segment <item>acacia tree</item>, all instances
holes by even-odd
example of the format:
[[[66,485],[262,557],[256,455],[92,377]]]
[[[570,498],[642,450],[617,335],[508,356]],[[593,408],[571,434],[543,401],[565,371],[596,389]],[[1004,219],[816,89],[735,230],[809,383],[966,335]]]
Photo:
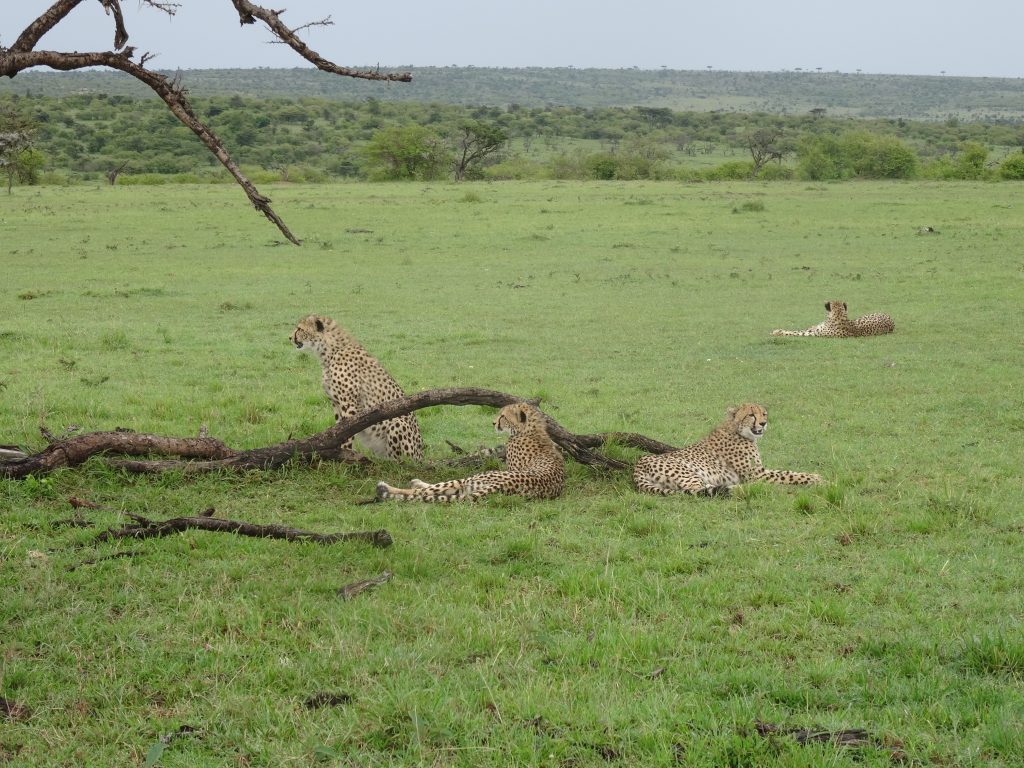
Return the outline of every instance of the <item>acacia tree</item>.
[[[273,222],[287,239],[296,245],[301,244],[272,208],[270,199],[261,194],[235,163],[221,141],[196,115],[181,82],[148,69],[146,65],[152,54],[144,53],[135,61],[135,47],[127,45],[129,37],[123,18],[120,0],[94,0],[112,19],[114,30],[113,51],[71,52],[36,50],[41,38],[49,31],[66,20],[71,11],[87,0],[56,0],[51,6],[25,28],[10,47],[0,47],[0,75],[12,78],[24,70],[42,66],[64,71],[100,66],[122,71],[143,82],[163,100],[173,114],[201,140],[240,185],[255,208]],[[373,80],[410,82],[410,73],[387,73],[352,69],[335,64],[307,46],[296,33],[305,27],[332,24],[330,17],[294,29],[281,22],[281,11],[271,10],[244,0],[229,0],[238,13],[242,26],[262,22],[278,41],[287,45],[319,69],[337,75]],[[181,3],[141,0],[141,4],[172,16],[177,13]]]
[[[744,138],[753,160],[752,177],[756,177],[765,165],[772,160],[781,161],[788,150],[781,146],[778,142],[782,134],[781,130],[770,128],[762,128],[749,133]]]
[[[21,157],[32,148],[34,127],[29,119],[23,117],[12,110],[6,109],[0,112],[0,168],[7,176],[7,192],[11,195],[14,178],[18,175]]]
[[[456,153],[454,169],[455,181],[463,181],[468,169],[472,166],[481,162],[487,157],[499,151],[508,139],[508,135],[500,126],[487,124],[477,121],[469,121],[461,124],[456,140]]]

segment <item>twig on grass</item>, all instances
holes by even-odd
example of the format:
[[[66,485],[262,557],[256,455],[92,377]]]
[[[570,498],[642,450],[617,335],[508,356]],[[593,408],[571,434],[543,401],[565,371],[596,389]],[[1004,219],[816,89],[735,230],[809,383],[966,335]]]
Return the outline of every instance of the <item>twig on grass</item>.
[[[105,531],[96,536],[98,541],[108,541],[127,538],[140,539],[160,537],[191,529],[235,534],[248,537],[283,539],[289,541],[307,541],[326,545],[353,540],[364,541],[376,547],[385,548],[394,542],[388,530],[364,531],[322,534],[274,524],[262,525],[235,520],[214,518],[212,508],[196,516],[179,517],[157,522],[133,513],[125,513],[134,520],[135,524]]]
[[[362,592],[390,581],[393,575],[390,571],[383,571],[379,576],[355,582],[339,589],[337,593],[343,600],[351,600]]]
[[[889,750],[892,761],[901,762],[906,760],[907,756],[903,749],[903,743],[897,739],[881,739],[872,735],[866,730],[861,728],[845,729],[834,731],[818,728],[790,728],[761,721],[755,721],[755,728],[758,734],[764,737],[769,737],[779,735],[792,737],[798,744],[803,745],[814,743],[831,743],[838,746],[879,748]]]
[[[66,568],[66,572],[72,572],[83,566],[92,565],[101,562],[114,559],[134,557],[141,554],[145,554],[143,550],[126,550],[113,553],[100,557],[85,560],[75,565],[71,565]]]

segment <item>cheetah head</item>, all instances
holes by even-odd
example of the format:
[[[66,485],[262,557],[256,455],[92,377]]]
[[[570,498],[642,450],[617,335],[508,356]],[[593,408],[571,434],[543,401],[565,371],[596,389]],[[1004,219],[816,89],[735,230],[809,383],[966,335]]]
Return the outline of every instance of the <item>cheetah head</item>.
[[[728,409],[727,415],[737,434],[744,438],[754,442],[763,435],[767,425],[767,411],[764,407],[757,404],[748,403]]]
[[[538,427],[543,424],[543,417],[539,410],[530,404],[522,401],[504,406],[494,419],[494,427],[497,432],[504,432],[512,435],[519,434]]]
[[[292,334],[291,339],[297,349],[307,351],[316,351],[323,343],[323,338],[326,332],[330,331],[336,324],[329,318],[316,315],[309,315],[300,321]]]
[[[844,301],[832,300],[825,302],[826,316],[828,320],[841,322],[847,320],[847,305]]]

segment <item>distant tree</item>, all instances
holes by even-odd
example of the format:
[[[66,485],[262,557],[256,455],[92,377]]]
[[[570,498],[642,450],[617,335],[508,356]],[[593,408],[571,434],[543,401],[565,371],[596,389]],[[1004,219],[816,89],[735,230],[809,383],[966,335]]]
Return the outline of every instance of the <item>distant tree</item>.
[[[7,176],[7,192],[11,195],[14,179],[25,175],[25,157],[32,150],[35,131],[35,126],[32,120],[22,115],[10,107],[5,107],[0,112],[0,167]]]
[[[1013,153],[1007,156],[1003,161],[999,167],[999,176],[1004,179],[1009,180],[1024,180],[1024,151]]]
[[[470,170],[479,167],[486,158],[500,151],[508,140],[508,134],[499,126],[475,120],[461,123],[455,141],[455,152],[454,175],[456,181],[463,181]]]
[[[50,7],[27,26],[9,47],[0,47],[0,75],[12,78],[22,71],[42,66],[64,71],[95,67],[107,67],[124,72],[146,84],[163,100],[172,113],[200,139],[243,188],[253,206],[272,221],[290,242],[300,243],[270,206],[270,199],[260,193],[233,161],[222,142],[196,114],[177,75],[173,79],[145,67],[152,54],[146,53],[134,61],[135,48],[127,45],[129,37],[124,21],[120,0],[99,0],[98,6],[112,19],[114,28],[113,50],[96,52],[64,52],[35,49],[41,38],[55,27],[65,22],[70,13],[85,0],[54,0]],[[407,73],[383,73],[376,70],[364,71],[338,66],[309,48],[295,33],[304,27],[293,29],[281,22],[280,12],[262,7],[246,0],[230,0],[238,14],[240,23],[246,25],[261,21],[279,41],[287,45],[320,70],[348,77],[376,80],[410,82],[412,76]],[[140,0],[141,4],[174,16],[181,4],[162,0]],[[328,25],[334,23],[328,18],[303,26]]]
[[[440,136],[429,129],[416,124],[383,128],[374,134],[365,148],[365,153],[370,165],[369,177],[381,180],[431,180],[441,178],[444,174],[450,158],[448,150]]]
[[[744,141],[752,156],[753,164],[751,176],[756,177],[765,164],[773,160],[781,162],[788,150],[779,141],[782,135],[782,131],[774,128],[761,128],[748,133],[744,136]]]

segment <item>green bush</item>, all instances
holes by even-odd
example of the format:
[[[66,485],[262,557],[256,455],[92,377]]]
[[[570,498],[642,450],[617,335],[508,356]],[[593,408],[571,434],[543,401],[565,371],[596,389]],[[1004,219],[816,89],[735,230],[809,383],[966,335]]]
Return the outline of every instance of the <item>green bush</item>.
[[[528,159],[520,155],[514,155],[484,169],[485,178],[497,180],[535,180],[544,178],[546,174],[544,166],[537,162]]]
[[[796,171],[793,167],[774,163],[770,163],[762,168],[759,174],[758,179],[765,181],[781,181],[792,180],[796,175]]]
[[[849,166],[857,177],[873,179],[904,179],[911,178],[915,175],[918,163],[916,154],[896,137],[890,136],[876,135],[866,131],[855,131],[843,135],[839,141],[845,164]]]
[[[710,181],[741,180],[750,180],[753,170],[753,163],[744,161],[731,161],[705,171],[701,175],[703,179]]]
[[[1001,178],[1007,180],[1024,180],[1024,151],[1014,153],[1005,158],[999,167],[998,173]]]

